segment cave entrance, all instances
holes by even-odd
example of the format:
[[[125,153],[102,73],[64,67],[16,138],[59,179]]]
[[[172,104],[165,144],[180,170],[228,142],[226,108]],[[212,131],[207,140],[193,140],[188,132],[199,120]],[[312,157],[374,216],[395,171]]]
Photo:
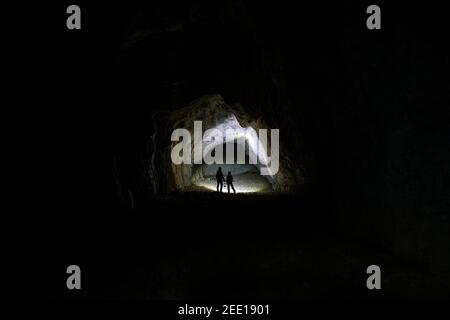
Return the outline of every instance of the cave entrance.
[[[223,152],[223,163],[205,164],[196,166],[194,170],[194,175],[198,178],[194,183],[195,186],[212,191],[216,191],[217,184],[215,176],[220,166],[225,177],[230,171],[234,178],[233,184],[237,193],[269,192],[273,190],[272,185],[268,179],[260,174],[260,170],[256,164],[250,164],[249,157],[249,149],[248,142],[245,140],[245,146],[240,146],[245,149],[245,159],[244,163],[239,163],[237,154],[239,146],[237,140],[224,143],[217,147],[222,148]],[[232,163],[226,163],[225,159],[227,159],[227,150],[231,149],[235,150],[232,154],[234,158]],[[223,192],[227,192],[226,182],[224,186]],[[211,155],[215,155],[213,150]]]
[[[218,167],[221,167],[225,176],[230,170],[234,178],[233,184],[237,193],[251,193],[287,190],[294,180],[286,169],[278,153],[278,129],[273,129],[276,138],[272,140],[272,129],[268,130],[261,119],[257,119],[247,114],[243,108],[238,105],[234,106],[228,106],[220,95],[208,95],[195,100],[185,108],[174,110],[169,118],[173,130],[184,129],[187,136],[191,137],[190,149],[191,153],[190,160],[185,163],[174,164],[173,160],[171,165],[173,181],[169,184],[170,190],[205,191],[216,191],[216,181],[215,177]],[[242,161],[225,161],[228,143],[233,143],[234,153]],[[167,157],[171,159],[173,148],[181,143],[175,138],[167,150]],[[221,145],[222,156],[211,153]],[[245,153],[245,160],[241,159]],[[239,146],[239,152],[235,151]],[[282,167],[284,171],[279,171]]]

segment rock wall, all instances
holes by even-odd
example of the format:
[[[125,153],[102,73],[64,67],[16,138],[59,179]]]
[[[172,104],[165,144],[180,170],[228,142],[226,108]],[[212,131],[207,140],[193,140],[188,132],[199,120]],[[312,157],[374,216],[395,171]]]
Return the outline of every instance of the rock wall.
[[[220,130],[247,128],[252,128],[258,132],[259,129],[272,129],[266,125],[262,114],[258,119],[246,113],[244,109],[241,105],[233,106],[228,105],[220,95],[209,95],[197,99],[188,106],[184,108],[176,110],[171,114],[168,126],[174,130],[178,128],[186,128],[194,137],[194,121],[202,121],[203,125],[203,132],[212,128],[220,128]],[[300,170],[296,168],[286,155],[282,148],[280,151],[280,164],[279,171],[273,176],[268,177],[275,191],[284,192],[294,192],[297,186],[301,184],[304,180]],[[194,170],[194,165],[184,164],[180,165],[176,165],[172,163],[171,167],[173,174],[174,185],[178,189],[182,190],[191,186],[194,180],[199,177],[194,177],[194,172],[201,172],[201,170]],[[171,147],[165,149],[165,153],[170,153],[173,146],[179,142],[172,142]],[[191,158],[193,159],[194,141],[192,141],[193,145]],[[203,140],[203,150],[208,146]],[[270,142],[268,145],[268,154],[270,154]],[[281,130],[280,136],[286,133]]]
[[[435,19],[436,11],[419,7],[384,4],[392,18],[387,25],[388,32],[368,33],[360,16],[366,11],[363,5],[350,2],[330,4],[325,11],[322,4],[304,3],[301,10],[288,4],[279,7],[262,3],[251,5],[238,0],[209,6],[186,0],[186,5],[175,10],[168,5],[154,1],[147,10],[139,10],[137,21],[124,36],[121,56],[122,76],[130,87],[124,94],[123,104],[126,111],[116,117],[122,119],[124,113],[131,129],[122,140],[135,143],[119,147],[117,168],[122,190],[143,188],[142,194],[155,192],[166,193],[187,185],[192,177],[192,168],[171,168],[170,163],[170,133],[176,126],[187,125],[185,119],[208,118],[201,109],[189,106],[189,102],[209,94],[220,93],[243,127],[262,128],[280,128],[282,170],[277,179],[279,191],[291,190],[292,185],[312,184],[321,198],[326,219],[337,220],[343,233],[368,242],[372,242],[415,261],[427,261],[427,257],[438,256],[432,241],[448,243],[448,230],[439,224],[448,226],[450,207],[449,163],[450,154],[448,146],[449,128],[448,103],[449,54],[439,31],[445,29],[445,16]],[[411,23],[410,18],[420,15],[428,16],[430,23],[426,25]],[[145,174],[137,171],[135,162],[145,163]],[[157,124],[153,124],[152,113],[159,110]],[[146,102],[136,111],[129,106]],[[341,16],[353,17],[342,21]]]

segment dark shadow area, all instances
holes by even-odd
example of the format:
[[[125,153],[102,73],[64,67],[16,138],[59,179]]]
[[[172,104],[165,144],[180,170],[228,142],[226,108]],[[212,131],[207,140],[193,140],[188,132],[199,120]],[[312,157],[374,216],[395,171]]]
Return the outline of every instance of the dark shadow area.
[[[6,179],[7,211],[1,226],[2,296],[52,298],[99,298],[110,297],[160,299],[267,298],[279,299],[328,298],[382,299],[387,298],[450,298],[450,134],[449,91],[450,68],[446,11],[438,4],[382,4],[382,30],[370,31],[365,26],[367,2],[344,1],[337,3],[267,4],[242,1],[183,1],[153,1],[145,3],[103,6],[83,3],[83,29],[78,33],[68,33],[64,22],[66,6],[29,4],[17,11],[16,41],[14,47],[13,107],[7,108],[8,132]],[[243,127],[280,129],[281,164],[276,191],[268,193],[240,193],[240,175],[233,172],[237,194],[217,194],[187,187],[199,167],[174,168],[170,159],[171,135],[177,121],[192,122],[190,117],[172,118],[179,111],[205,110],[204,120],[218,109],[232,112]],[[66,290],[66,267],[77,263],[83,272],[83,289],[78,292]],[[366,267],[372,264],[381,265],[382,291],[366,290]]]

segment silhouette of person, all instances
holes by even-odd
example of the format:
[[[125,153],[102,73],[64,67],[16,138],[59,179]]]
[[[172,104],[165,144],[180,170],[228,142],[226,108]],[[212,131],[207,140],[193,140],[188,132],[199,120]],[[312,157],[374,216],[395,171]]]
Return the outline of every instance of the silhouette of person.
[[[219,166],[217,173],[216,172],[217,188],[217,192],[219,192],[219,184],[220,186],[220,192],[222,193],[224,177],[221,166],[220,168]]]
[[[226,181],[227,185],[228,193],[230,193],[230,185],[231,187],[232,188],[234,193],[236,193],[235,189],[233,185],[233,176],[231,175],[231,171],[228,171],[228,176],[227,174]]]

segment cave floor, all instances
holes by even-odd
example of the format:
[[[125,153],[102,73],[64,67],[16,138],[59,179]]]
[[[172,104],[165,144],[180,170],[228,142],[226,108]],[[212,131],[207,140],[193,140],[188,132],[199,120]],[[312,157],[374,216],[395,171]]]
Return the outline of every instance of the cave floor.
[[[237,193],[271,192],[272,186],[266,178],[257,173],[243,173],[245,174],[235,175],[233,183]],[[207,177],[196,182],[194,186],[191,190],[194,191],[216,191],[217,183],[215,177]],[[226,182],[222,191],[227,192]],[[232,189],[229,191],[232,192]]]
[[[17,239],[15,248],[9,247],[6,241],[1,245],[8,254],[8,263],[4,273],[6,285],[16,296],[72,297],[73,293],[66,291],[64,273],[69,262],[79,264],[85,276],[81,298],[198,299],[285,299],[352,298],[361,299],[450,297],[449,280],[442,275],[431,273],[426,266],[418,266],[394,258],[386,248],[346,237],[346,231],[325,211],[327,202],[311,194],[295,197],[277,194],[243,194],[229,195],[210,192],[183,192],[169,195],[133,211],[95,220],[83,221],[60,228],[32,225],[8,226],[9,234]],[[380,265],[382,272],[382,291],[369,291],[366,287],[366,267],[373,264]],[[23,276],[29,272],[30,264],[37,276],[32,287],[28,286],[28,278]]]
[[[139,290],[132,292],[138,296],[153,299],[299,299],[333,298],[337,299],[430,298],[449,297],[449,287],[441,283],[438,276],[429,274],[419,268],[413,267],[391,260],[389,256],[379,253],[376,261],[382,268],[382,291],[367,291],[365,268],[373,262],[374,255],[357,246],[325,243],[323,239],[319,241],[302,243],[264,244],[245,243],[238,246],[226,245],[205,248],[200,247],[187,249],[182,255],[159,262],[157,268],[150,273],[144,267],[135,271],[144,280]]]

